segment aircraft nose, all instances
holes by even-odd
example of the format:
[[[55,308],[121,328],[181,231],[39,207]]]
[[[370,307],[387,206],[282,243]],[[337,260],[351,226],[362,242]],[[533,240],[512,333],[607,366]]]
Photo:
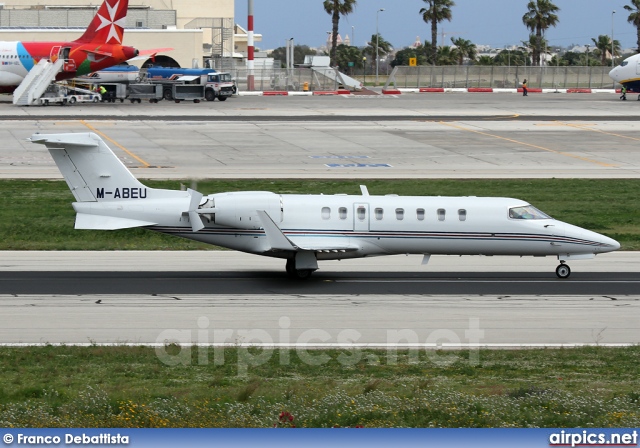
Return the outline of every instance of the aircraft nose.
[[[604,235],[600,235],[600,241],[601,245],[599,249],[600,249],[600,252],[609,252],[614,251],[620,249],[620,243],[613,239],[605,236]]]
[[[618,67],[616,67],[611,70],[610,69],[609,75],[611,78],[617,81],[618,81]]]

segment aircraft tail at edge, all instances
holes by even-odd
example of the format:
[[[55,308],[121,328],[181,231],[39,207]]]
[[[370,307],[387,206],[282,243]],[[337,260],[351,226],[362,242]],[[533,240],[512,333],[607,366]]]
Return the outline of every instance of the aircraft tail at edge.
[[[74,42],[105,44],[122,44],[123,39],[129,0],[104,0],[97,13],[92,20],[83,35]]]

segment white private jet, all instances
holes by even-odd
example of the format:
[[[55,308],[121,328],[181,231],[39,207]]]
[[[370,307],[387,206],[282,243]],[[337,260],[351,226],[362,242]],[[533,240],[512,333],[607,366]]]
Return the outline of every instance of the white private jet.
[[[603,235],[553,219],[526,202],[513,198],[388,196],[370,195],[363,185],[361,195],[300,195],[255,191],[218,193],[205,196],[195,190],[180,191],[148,188],[137,180],[98,135],[91,133],[67,133],[63,134],[34,134],[29,141],[46,145],[77,201],[72,204],[76,212],[75,229],[109,230],[140,227],[249,253],[285,259],[287,272],[291,277],[305,278],[318,268],[318,260],[332,260],[398,254],[424,254],[423,264],[427,263],[431,254],[474,255],[556,256],[561,261],[556,270],[557,277],[566,278],[572,273],[566,261],[593,258],[596,254],[619,250],[619,243]]]
[[[636,92],[640,92],[640,54],[639,54],[626,58],[621,64],[609,71],[609,76],[615,81],[626,87],[629,91]],[[637,99],[640,101],[640,94]]]

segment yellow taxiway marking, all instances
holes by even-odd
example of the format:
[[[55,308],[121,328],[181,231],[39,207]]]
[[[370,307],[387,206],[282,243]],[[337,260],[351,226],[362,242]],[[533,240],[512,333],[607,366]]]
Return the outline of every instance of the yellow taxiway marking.
[[[562,125],[569,127],[573,127],[579,129],[586,130],[607,135],[638,141],[640,141],[640,138],[632,137],[614,133],[608,132],[593,128],[588,125],[584,124],[574,124],[570,123],[556,122]]]
[[[80,120],[80,122],[94,132],[115,145],[122,150],[131,157],[141,163],[143,168],[147,168],[151,166],[150,164],[130,151],[108,136],[87,123],[83,120]]]
[[[591,159],[566,152],[558,151],[540,146],[496,135],[463,127],[455,124],[442,121],[438,123],[448,126],[456,128],[461,130],[478,134],[526,146],[531,147],[556,154],[577,159],[605,167],[617,167],[617,165],[610,164]]]

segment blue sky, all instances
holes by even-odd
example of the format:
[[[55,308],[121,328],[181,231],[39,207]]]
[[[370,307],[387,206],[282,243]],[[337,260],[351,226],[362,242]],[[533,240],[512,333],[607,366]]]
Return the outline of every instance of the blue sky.
[[[491,45],[496,48],[511,44],[518,44],[529,36],[522,22],[528,0],[454,0],[453,20],[439,25],[439,33],[442,29],[450,35],[445,36],[445,43],[449,45],[451,36],[468,39],[477,44]],[[322,0],[254,0],[255,32],[263,34],[263,41],[256,45],[262,49],[271,49],[285,45],[285,40],[293,37],[296,43],[315,47],[323,45],[331,25],[331,18],[323,9]],[[627,22],[628,13],[622,6],[631,2],[627,0],[553,0],[560,9],[558,26],[549,30],[546,36],[552,45],[586,44],[601,34],[610,35],[612,30],[612,11],[616,10],[613,19],[614,38],[620,41],[623,48],[635,47],[637,29]],[[385,11],[379,13],[379,33],[397,49],[412,44],[418,35],[422,41],[430,38],[430,26],[422,21],[419,10],[426,5],[422,0],[358,0],[354,14],[341,18],[339,31],[342,36],[354,32],[356,44],[361,47],[376,31],[376,11],[383,7]],[[235,0],[235,21],[246,28],[248,0]],[[441,43],[441,34],[437,42]]]

